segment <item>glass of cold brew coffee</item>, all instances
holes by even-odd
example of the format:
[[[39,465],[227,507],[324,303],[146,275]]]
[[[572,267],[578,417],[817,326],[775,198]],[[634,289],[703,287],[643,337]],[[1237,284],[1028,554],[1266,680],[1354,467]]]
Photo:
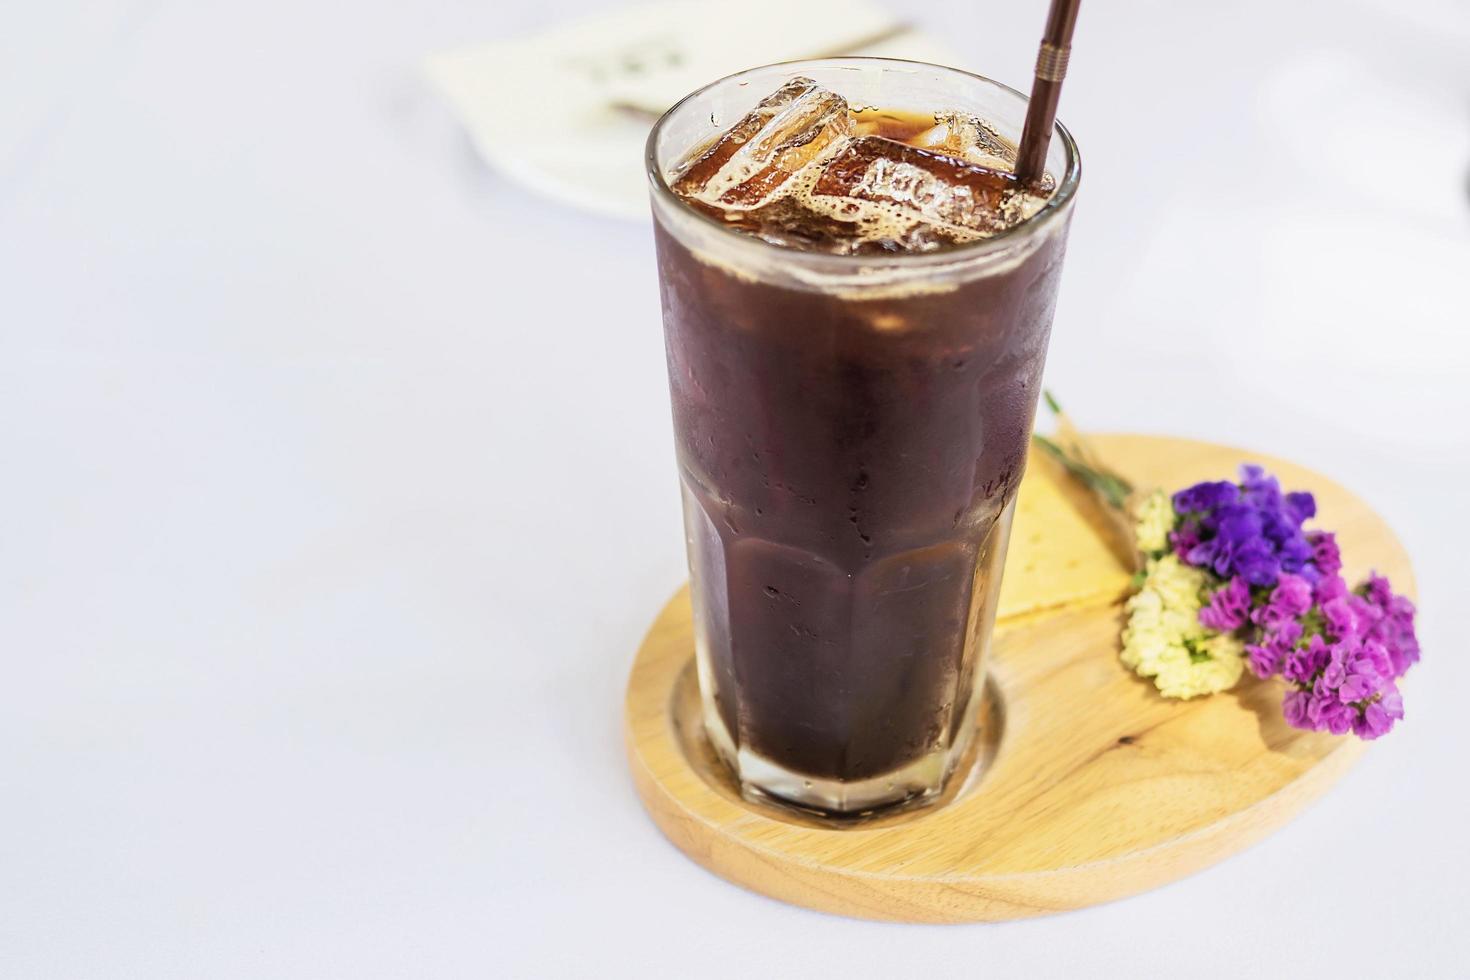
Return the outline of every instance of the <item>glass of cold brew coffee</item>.
[[[938,797],[974,737],[1015,495],[1024,469],[1080,167],[1073,139],[1057,125],[1041,184],[1021,185],[1010,173],[1026,110],[1025,96],[996,82],[953,69],[884,59],[840,58],[764,67],[723,79],[685,98],[662,118],[648,140],[648,160],[679,471],[682,482],[699,680],[706,733],[746,793],[832,814],[858,814]]]

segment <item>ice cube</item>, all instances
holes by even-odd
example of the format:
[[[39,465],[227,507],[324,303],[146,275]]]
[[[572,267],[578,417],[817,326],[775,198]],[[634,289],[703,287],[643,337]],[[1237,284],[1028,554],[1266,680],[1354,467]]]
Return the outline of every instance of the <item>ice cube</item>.
[[[971,233],[962,237],[991,234],[1007,229],[1018,221],[1017,202],[1024,192],[1014,175],[878,136],[852,138],[827,164],[812,189],[812,194],[863,201],[896,208],[930,226]]]
[[[969,162],[999,170],[1013,170],[1017,152],[1015,146],[1003,137],[990,125],[980,118],[958,111],[947,111],[934,114],[935,126],[915,139],[913,144]]]
[[[761,102],[684,169],[672,184],[674,192],[713,205],[736,209],[756,207],[766,201],[796,173],[839,145],[852,132],[853,122],[845,100],[807,78],[794,78]]]

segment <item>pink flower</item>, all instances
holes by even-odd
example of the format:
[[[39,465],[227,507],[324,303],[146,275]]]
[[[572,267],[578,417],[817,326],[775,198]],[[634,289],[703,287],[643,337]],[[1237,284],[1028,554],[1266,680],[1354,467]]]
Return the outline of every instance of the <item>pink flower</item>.
[[[1376,700],[1367,705],[1353,726],[1354,733],[1365,740],[1375,739],[1388,732],[1396,721],[1402,719],[1404,715],[1401,696],[1395,687],[1391,687]]]
[[[1276,625],[1275,629],[1263,634],[1259,643],[1246,646],[1247,663],[1253,673],[1262,678],[1269,677],[1283,670],[1283,666],[1301,638],[1303,630],[1301,624],[1294,620],[1287,620]],[[1315,667],[1303,675],[1303,679],[1310,679],[1320,667]]]
[[[1230,632],[1240,627],[1247,621],[1250,608],[1251,598],[1249,586],[1241,576],[1235,576],[1224,586],[1214,592],[1208,605],[1201,609],[1198,615],[1199,622],[1203,625],[1221,632]]]
[[[1251,612],[1251,619],[1258,625],[1270,627],[1285,621],[1297,619],[1311,607],[1313,600],[1312,586],[1301,576],[1290,573],[1282,573],[1266,605],[1258,607]]]
[[[1315,727],[1309,716],[1309,707],[1311,696],[1307,691],[1299,690],[1293,690],[1284,695],[1282,705],[1285,719],[1290,726],[1300,729],[1311,730]]]
[[[1329,656],[1327,646],[1320,634],[1311,638],[1306,645],[1293,651],[1287,656],[1283,670],[1283,676],[1292,683],[1309,684],[1326,665]]]
[[[1358,621],[1349,596],[1339,596],[1321,603],[1321,610],[1328,631],[1337,639],[1343,639],[1356,634]]]
[[[1338,575],[1322,576],[1314,586],[1314,597],[1316,602],[1321,604],[1336,598],[1348,595],[1348,589],[1345,581]]]

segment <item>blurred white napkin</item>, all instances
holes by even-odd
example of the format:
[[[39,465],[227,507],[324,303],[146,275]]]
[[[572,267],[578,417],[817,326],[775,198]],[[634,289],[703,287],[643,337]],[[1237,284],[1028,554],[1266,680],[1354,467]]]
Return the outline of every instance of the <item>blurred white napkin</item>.
[[[648,214],[642,148],[653,120],[683,95],[709,82],[745,68],[806,57],[858,54],[903,58],[959,66],[957,56],[943,44],[906,27],[891,14],[865,0],[745,0],[734,17],[728,4],[695,0],[672,0],[627,8],[570,23],[536,37],[484,44],[430,56],[426,71],[463,122],[480,154],[490,165],[533,190],[562,201],[607,214],[638,218]]]

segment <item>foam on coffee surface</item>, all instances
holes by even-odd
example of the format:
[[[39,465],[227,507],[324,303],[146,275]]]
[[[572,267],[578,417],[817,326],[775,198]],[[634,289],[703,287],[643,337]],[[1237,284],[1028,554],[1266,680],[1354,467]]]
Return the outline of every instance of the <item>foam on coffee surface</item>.
[[[981,119],[949,110],[928,116],[872,110],[853,111],[841,97],[804,78],[794,78],[766,98],[728,130],[698,150],[676,171],[671,189],[691,206],[723,221],[727,226],[781,246],[839,254],[934,251],[994,236],[1035,215],[1051,194],[1050,178],[1040,189],[1023,187],[1012,174],[1016,148]]]

